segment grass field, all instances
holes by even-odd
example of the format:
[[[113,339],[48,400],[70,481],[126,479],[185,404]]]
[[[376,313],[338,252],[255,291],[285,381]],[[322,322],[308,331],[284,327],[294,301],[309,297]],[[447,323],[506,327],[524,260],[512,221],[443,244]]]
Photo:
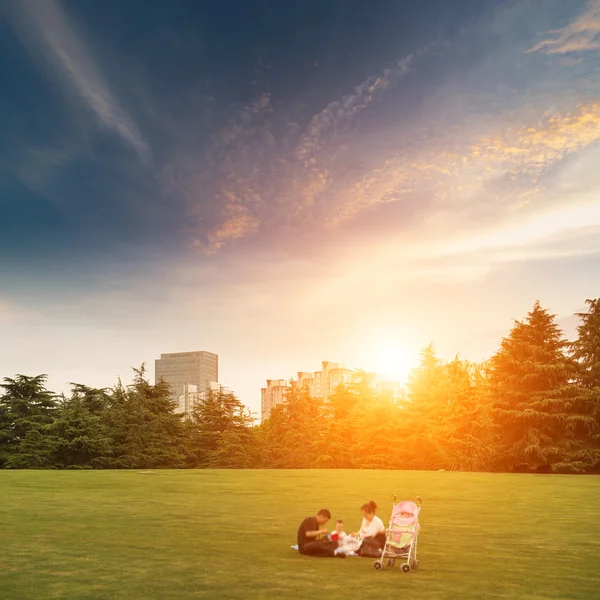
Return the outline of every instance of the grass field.
[[[295,599],[400,598],[425,600],[440,599],[596,599],[600,597],[600,477],[589,477],[475,474],[428,472],[324,471],[216,471],[98,472],[0,471],[0,599],[5,600],[156,600],[213,598],[234,599]],[[379,515],[387,522],[393,493],[403,497],[423,496],[420,569],[405,576],[396,568],[376,573],[369,558],[321,559],[303,557],[290,549],[300,520],[325,506],[354,529],[360,525],[359,505],[373,498],[380,506]]]

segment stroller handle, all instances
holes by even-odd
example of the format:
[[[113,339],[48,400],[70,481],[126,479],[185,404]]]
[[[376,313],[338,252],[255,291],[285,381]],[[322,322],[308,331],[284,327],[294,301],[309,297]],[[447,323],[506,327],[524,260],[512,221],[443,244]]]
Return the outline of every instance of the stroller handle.
[[[419,503],[420,506],[421,504],[422,506],[423,502],[420,496],[417,496],[417,499]]]

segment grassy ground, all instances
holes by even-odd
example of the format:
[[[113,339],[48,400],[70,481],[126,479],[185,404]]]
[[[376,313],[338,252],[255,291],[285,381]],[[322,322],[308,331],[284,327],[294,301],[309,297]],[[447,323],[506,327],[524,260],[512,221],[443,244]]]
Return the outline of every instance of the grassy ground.
[[[0,472],[0,599],[5,600],[182,600],[206,598],[241,599],[279,599],[416,598],[420,600],[517,599],[592,599],[600,596],[600,477],[587,477],[407,472],[341,471],[300,471],[18,472]],[[369,558],[319,559],[304,557],[290,549],[300,520],[323,507],[331,508],[334,518],[343,517],[351,530],[359,527],[359,505],[372,499],[380,505],[379,515],[387,522],[393,493],[403,497],[423,496],[420,569],[404,576],[397,568],[376,573]]]

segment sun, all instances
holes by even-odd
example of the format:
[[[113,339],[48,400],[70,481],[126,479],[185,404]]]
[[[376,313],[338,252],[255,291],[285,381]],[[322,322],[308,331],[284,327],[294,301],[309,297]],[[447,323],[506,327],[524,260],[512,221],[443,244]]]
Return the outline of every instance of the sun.
[[[378,375],[386,380],[397,381],[401,383],[406,383],[412,369],[416,366],[414,358],[402,344],[390,340],[378,339],[372,346],[369,358],[369,362]]]

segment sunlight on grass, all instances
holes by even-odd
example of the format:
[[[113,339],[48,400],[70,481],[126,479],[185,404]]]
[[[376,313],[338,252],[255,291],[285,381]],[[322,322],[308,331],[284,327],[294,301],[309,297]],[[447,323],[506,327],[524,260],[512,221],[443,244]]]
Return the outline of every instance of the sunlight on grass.
[[[162,471],[147,473],[131,471],[64,472],[30,471],[0,473],[1,566],[0,587],[2,600],[196,599],[201,598],[313,598],[325,593],[329,599],[370,596],[464,599],[597,599],[600,557],[600,479],[593,477],[545,476],[422,472],[320,471]],[[349,529],[359,527],[361,503],[372,499],[379,503],[379,516],[387,523],[393,495],[424,498],[420,544],[421,569],[405,576],[395,568],[376,574],[369,559],[317,559],[300,556],[290,549],[300,520],[323,507],[330,508],[334,519],[343,517]]]

